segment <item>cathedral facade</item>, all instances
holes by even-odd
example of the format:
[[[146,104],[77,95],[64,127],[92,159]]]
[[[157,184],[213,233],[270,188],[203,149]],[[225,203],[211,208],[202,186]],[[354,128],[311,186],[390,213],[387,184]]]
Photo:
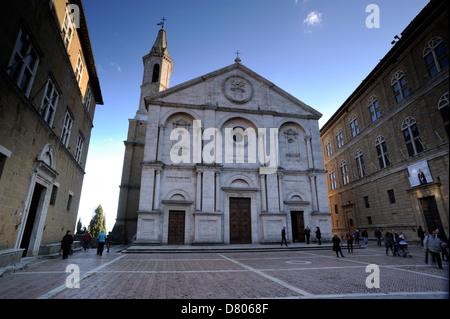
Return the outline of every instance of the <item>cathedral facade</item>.
[[[243,65],[238,57],[233,64],[170,88],[169,83],[174,64],[168,53],[165,28],[161,28],[150,53],[143,58],[144,73],[139,110],[130,122],[125,154],[117,218],[113,232],[116,240],[138,244],[188,245],[203,244],[247,244],[280,243],[281,231],[285,226],[288,241],[305,242],[304,229],[310,227],[313,241],[316,227],[320,228],[323,240],[331,239],[331,223],[327,196],[326,179],[318,123],[321,114]]]

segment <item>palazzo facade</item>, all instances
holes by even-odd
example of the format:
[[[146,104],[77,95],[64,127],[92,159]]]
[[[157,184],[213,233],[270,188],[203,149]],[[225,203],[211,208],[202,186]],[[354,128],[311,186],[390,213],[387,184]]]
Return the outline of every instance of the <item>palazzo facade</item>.
[[[323,240],[331,239],[331,225],[323,160],[318,123],[321,114],[246,67],[237,58],[234,64],[170,88],[169,81],[173,66],[167,50],[166,31],[162,28],[149,54],[144,57],[144,73],[139,110],[130,122],[125,155],[117,218],[113,233],[118,240],[138,244],[239,244],[280,243],[282,230],[285,226],[289,241],[305,241],[304,228],[311,227],[313,241],[315,228],[320,226]]]
[[[384,233],[393,229],[398,233],[403,233],[408,241],[418,241],[417,230],[420,225],[428,234],[438,227],[443,238],[448,238],[449,230],[449,74],[448,60],[450,44],[449,39],[448,7],[443,1],[431,1],[401,34],[400,39],[354,92],[321,129],[325,167],[327,171],[328,197],[332,213],[333,231],[343,235],[347,230],[366,229],[370,237],[374,238],[377,227]]]

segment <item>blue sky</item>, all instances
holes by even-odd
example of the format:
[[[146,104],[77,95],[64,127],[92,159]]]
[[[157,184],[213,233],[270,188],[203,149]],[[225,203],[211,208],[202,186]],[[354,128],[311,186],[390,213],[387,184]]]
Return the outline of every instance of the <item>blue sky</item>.
[[[264,77],[292,95],[323,114],[319,123],[321,127],[350,95],[392,47],[391,42],[395,35],[399,35],[429,1],[425,0],[342,0],[173,0],[156,1],[152,0],[109,1],[105,0],[84,0],[83,3],[104,101],[104,105],[97,106],[89,149],[79,213],[84,226],[88,224],[96,207],[101,204],[106,215],[108,230],[112,229],[116,217],[124,151],[123,141],[127,138],[128,118],[133,118],[138,108],[143,71],[142,57],[149,52],[156,38],[162,16],[166,18],[165,26],[170,57],[174,60],[174,71],[171,77],[170,86],[176,85],[234,63],[235,53],[239,49],[242,64]],[[380,15],[380,28],[370,28],[366,27],[366,19],[373,12],[366,12],[366,7],[371,4],[377,4]]]

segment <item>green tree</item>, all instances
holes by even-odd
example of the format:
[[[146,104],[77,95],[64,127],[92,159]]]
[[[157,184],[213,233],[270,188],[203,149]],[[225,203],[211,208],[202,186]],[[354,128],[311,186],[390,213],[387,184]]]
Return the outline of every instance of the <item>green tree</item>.
[[[101,203],[95,210],[95,211],[89,225],[89,233],[90,233],[92,237],[97,237],[98,235],[102,230],[106,232],[106,222],[105,217],[103,213],[103,209],[101,205]]]
[[[84,232],[82,228],[81,218],[80,217],[77,223],[76,232],[76,234],[83,234]]]

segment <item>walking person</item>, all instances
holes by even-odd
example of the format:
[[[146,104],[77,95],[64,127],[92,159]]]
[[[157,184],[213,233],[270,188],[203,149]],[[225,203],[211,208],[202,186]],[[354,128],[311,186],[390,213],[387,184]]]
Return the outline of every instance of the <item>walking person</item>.
[[[333,251],[337,252],[336,253],[336,256],[339,257],[338,253],[342,254],[341,255],[341,257],[346,257],[343,254],[340,246],[341,240],[338,236],[337,233],[335,233],[333,239],[332,237],[333,247]]]
[[[284,226],[281,233],[282,237],[281,245],[282,247],[284,241],[285,244],[287,248],[288,244],[287,246],[286,234],[286,231]]]
[[[112,233],[113,232],[108,232],[107,239],[106,238],[107,251],[109,254],[110,246],[113,240]]]
[[[354,241],[355,244],[359,244],[360,234],[359,235],[359,231],[357,228],[356,231],[353,233]]]
[[[361,235],[363,238],[365,247],[367,247],[368,243],[368,232],[364,229],[361,234]]]
[[[377,241],[377,246],[381,247],[382,246],[381,242],[382,238],[382,233],[379,229],[378,227],[375,232],[375,236]]]
[[[87,230],[86,232],[83,236],[83,245],[84,251],[85,251],[90,248],[91,236]]]
[[[420,238],[420,242],[422,247],[423,247],[423,242],[425,237],[425,233],[422,228],[422,226],[419,226],[417,233],[419,238]]]
[[[311,231],[309,227],[307,226],[305,230],[306,242],[308,244],[310,244],[310,237]]]
[[[389,249],[390,249],[394,257],[395,253],[393,247],[394,245],[393,234],[389,232],[386,232],[384,239],[385,241],[386,252],[386,256],[388,256],[388,253]]]
[[[348,230],[346,234],[347,243],[348,253],[353,253],[353,237],[352,233]]]
[[[104,249],[105,243],[107,236],[104,232],[103,229],[100,234],[99,234],[97,238],[98,240],[97,255],[103,256],[102,255]]]
[[[439,229],[438,227],[435,231],[436,235],[441,241],[441,248],[442,260],[448,262],[449,256],[447,250],[447,237],[446,239],[444,234],[439,231]]]
[[[321,245],[321,232],[319,227],[317,225],[316,228],[316,232],[315,230],[316,236],[316,237],[318,240],[318,245]]]
[[[69,229],[66,233],[66,235],[62,238],[61,243],[61,247],[63,251],[63,255],[62,257],[63,259],[67,259],[69,254],[70,254],[72,245],[74,240],[73,235],[72,237],[71,232]]]
[[[434,263],[436,261],[438,265],[439,269],[443,269],[442,265],[441,256],[440,256],[442,248],[442,242],[437,236],[436,231],[433,231],[429,237],[427,239],[426,244],[426,248],[430,254],[432,258],[432,262]]]

